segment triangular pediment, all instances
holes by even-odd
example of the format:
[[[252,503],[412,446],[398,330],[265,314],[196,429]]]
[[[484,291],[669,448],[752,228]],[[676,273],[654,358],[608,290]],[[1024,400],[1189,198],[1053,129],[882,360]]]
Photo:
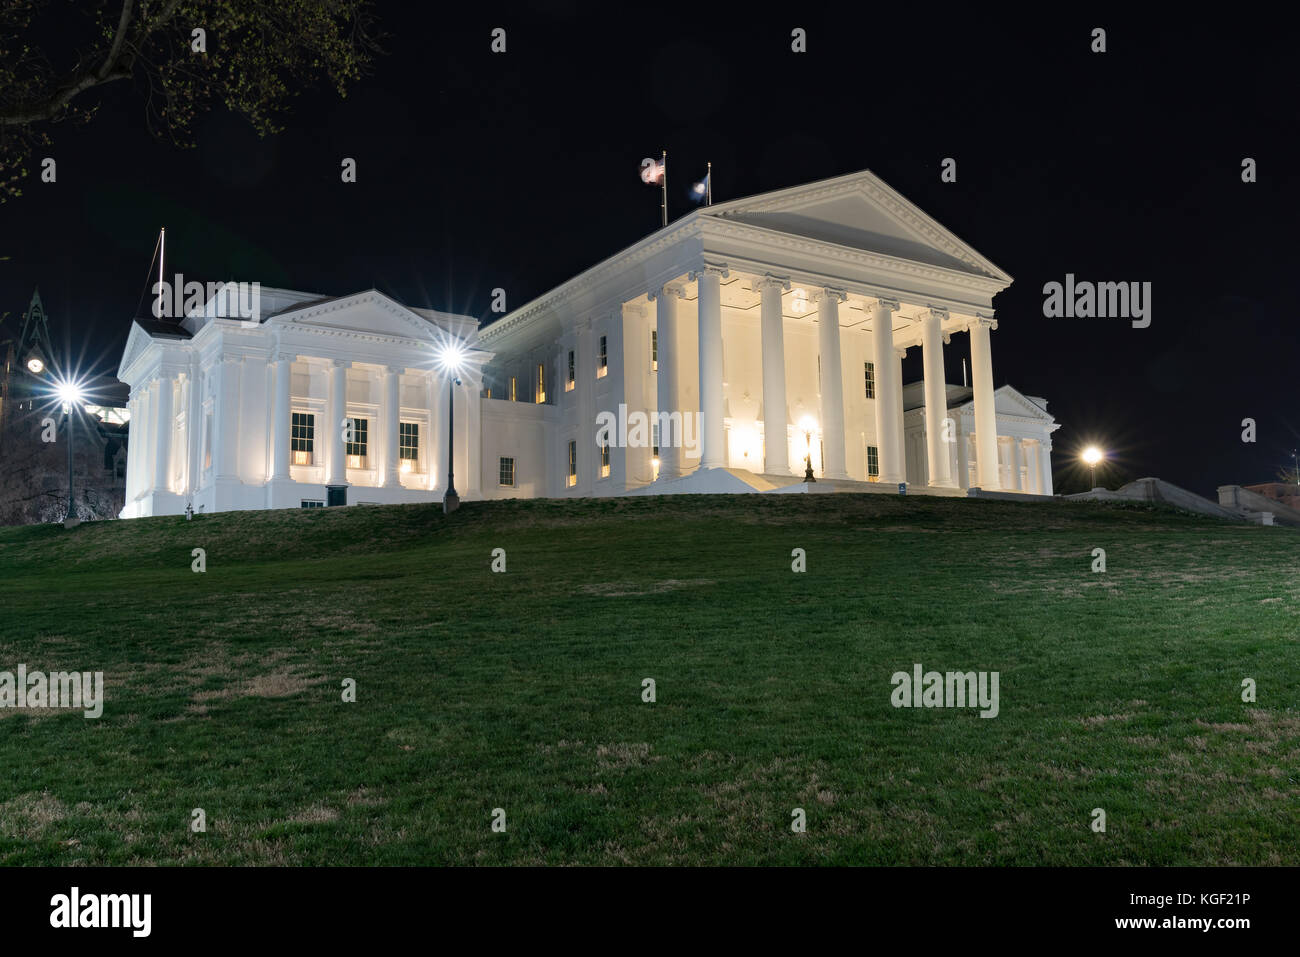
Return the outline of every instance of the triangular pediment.
[[[267,323],[292,327],[305,327],[351,334],[409,339],[424,342],[440,336],[440,332],[454,319],[459,327],[477,326],[473,317],[448,316],[448,322],[418,313],[377,290],[370,290],[364,293],[301,304],[279,313],[269,319]]]
[[[1055,421],[1054,417],[1037,401],[1025,395],[1010,385],[1004,385],[994,391],[996,414],[1036,419],[1049,423]],[[973,398],[960,405],[961,410],[973,411],[974,403]]]
[[[862,172],[707,207],[700,211],[705,215],[905,260],[1011,282],[1011,277],[867,170]]]
[[[127,381],[126,374],[131,367],[148,349],[154,341],[150,335],[144,331],[138,322],[133,321],[116,374],[118,379]]]

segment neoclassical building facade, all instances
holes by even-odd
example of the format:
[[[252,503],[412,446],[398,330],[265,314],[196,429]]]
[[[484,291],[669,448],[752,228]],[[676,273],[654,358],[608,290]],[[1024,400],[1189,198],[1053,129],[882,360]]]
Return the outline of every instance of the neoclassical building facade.
[[[972,489],[1051,495],[1051,434],[1057,427],[1043,400],[993,383],[993,299],[1012,279],[868,171],[696,210],[481,329],[473,317],[407,307],[374,289],[334,298],[264,287],[258,321],[221,318],[212,303],[179,322],[136,320],[117,375],[131,387],[131,443],[124,517],[218,510],[441,500],[447,485],[449,432],[455,487],[463,499],[707,492],[898,491],[964,496]],[[969,386],[949,383],[952,359],[969,357]],[[904,385],[903,361],[919,349],[923,378]],[[969,341],[960,358],[944,352],[958,335]],[[449,352],[464,355],[458,371],[444,368]],[[818,485],[802,481],[810,467]]]

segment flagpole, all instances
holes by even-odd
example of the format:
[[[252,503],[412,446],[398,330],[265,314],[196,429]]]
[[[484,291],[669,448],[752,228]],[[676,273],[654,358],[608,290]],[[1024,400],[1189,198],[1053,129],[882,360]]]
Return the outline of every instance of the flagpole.
[[[711,161],[707,163],[706,182],[706,205],[712,205],[712,200],[711,166]]]
[[[666,184],[667,180],[666,163],[666,150],[663,150],[661,161],[661,184],[662,188],[661,197],[661,212],[662,224],[665,228],[668,224],[667,207],[667,191]]]

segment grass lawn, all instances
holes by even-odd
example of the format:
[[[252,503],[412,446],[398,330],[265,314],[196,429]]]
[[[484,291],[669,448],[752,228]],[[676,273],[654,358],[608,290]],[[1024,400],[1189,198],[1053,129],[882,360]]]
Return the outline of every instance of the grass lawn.
[[[1229,525],[1154,508],[864,495],[791,495],[469,503],[448,520],[436,505],[256,512],[0,530],[0,669],[103,671],[105,712],[0,710],[0,864],[1298,864],[1300,856],[1300,535],[1289,529]],[[891,676],[920,662],[926,670],[999,672],[1001,712],[891,707]],[[791,549],[807,551],[807,573],[791,572]],[[1257,681],[1258,702],[1242,702],[1242,679]],[[490,571],[494,548],[506,549],[507,572]],[[206,573],[190,570],[194,547],[206,549]],[[190,831],[192,809],[205,810],[207,832]],[[806,810],[806,833],[790,830],[795,807]],[[642,679],[656,680],[656,702],[642,702]],[[1091,571],[1096,547],[1106,549],[1107,572]],[[356,703],[342,701],[343,679],[356,680]],[[1106,832],[1091,830],[1093,808],[1105,809]],[[493,808],[505,809],[505,833],[491,830]]]

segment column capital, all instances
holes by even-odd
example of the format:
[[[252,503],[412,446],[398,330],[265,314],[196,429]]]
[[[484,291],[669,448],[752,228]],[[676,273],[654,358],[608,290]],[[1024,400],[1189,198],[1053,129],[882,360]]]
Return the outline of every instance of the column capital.
[[[948,309],[943,307],[930,306],[919,315],[924,318],[936,318],[942,322],[950,318],[950,313]]]
[[[275,362],[287,362],[291,363],[296,360],[296,354],[288,352],[275,352],[272,357]]]
[[[224,354],[219,357],[218,361],[222,364],[234,364],[242,362],[243,358],[242,356],[230,354]]]
[[[977,326],[986,326],[991,330],[996,330],[998,325],[997,320],[992,316],[983,314],[977,312],[973,318],[967,322],[967,329]]]
[[[820,287],[814,294],[814,301],[820,301],[823,299],[832,299],[838,302],[843,302],[847,300],[848,296],[847,291],[839,288],[831,287]]]
[[[387,365],[384,367],[387,374],[392,375],[400,375],[404,373],[406,367],[394,365]]]
[[[646,294],[649,300],[654,301],[661,296],[670,296],[681,299],[685,297],[686,293],[685,284],[681,281],[677,280],[673,280],[666,283],[659,289],[652,289]]]
[[[906,357],[907,347],[903,346],[904,347],[896,347],[894,350],[896,358],[902,359]]]
[[[899,310],[901,304],[899,300],[894,298],[878,297],[869,297],[874,299],[875,307],[883,309],[889,312],[895,312]]]
[[[690,272],[688,277],[694,282],[704,275],[716,275],[722,278],[727,278],[730,274],[728,267],[724,264],[706,263],[700,267]]]
[[[639,318],[644,318],[648,315],[648,310],[639,304],[631,303],[625,303],[615,309],[613,314],[615,318],[632,316]]]
[[[788,291],[791,287],[791,281],[789,277],[781,277],[775,276],[769,273],[765,273],[762,277],[756,279],[751,282],[751,291],[760,292],[766,288],[775,288]]]
[[[344,369],[349,369],[352,365],[352,361],[336,358],[329,360],[330,366],[335,369],[343,368]]]

